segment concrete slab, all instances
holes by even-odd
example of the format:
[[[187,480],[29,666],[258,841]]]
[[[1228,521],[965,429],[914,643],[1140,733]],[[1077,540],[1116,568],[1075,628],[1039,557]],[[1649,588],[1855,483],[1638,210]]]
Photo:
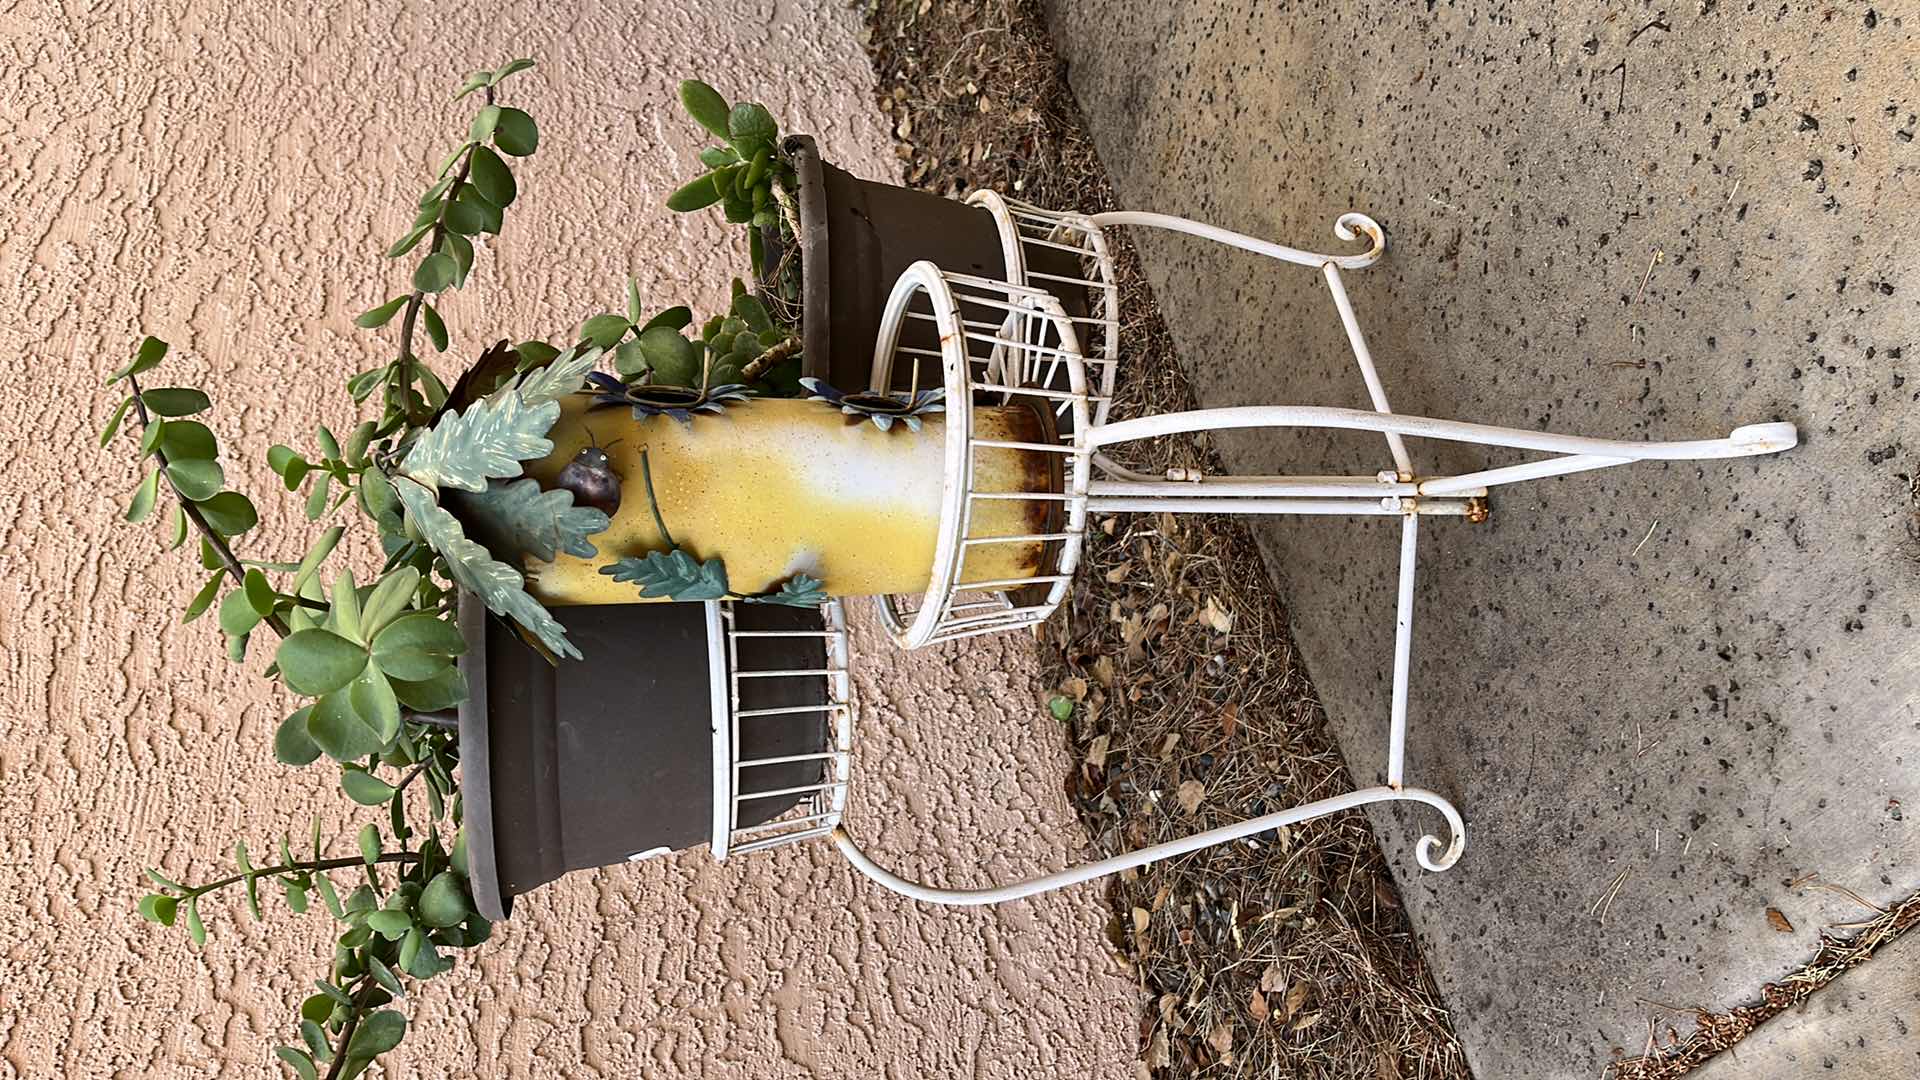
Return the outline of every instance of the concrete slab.
[[[1848,900],[1787,885],[1813,871],[1882,902],[1916,889],[1920,745],[1920,519],[1916,515],[1920,310],[1911,225],[1920,206],[1920,149],[1915,146],[1920,20],[1849,4],[1606,12],[1575,2],[1477,14],[1442,5],[1343,5],[1311,11],[1247,0],[1149,6],[1132,0],[1049,0],[1054,34],[1123,200],[1296,244],[1326,247],[1336,214],[1362,208],[1383,221],[1393,245],[1384,263],[1347,279],[1397,408],[1414,413],[1621,437],[1701,438],[1772,418],[1797,422],[1805,444],[1787,456],[1731,463],[1646,464],[1497,492],[1490,524],[1435,519],[1423,530],[1410,779],[1456,797],[1471,823],[1465,860],[1445,876],[1417,870],[1410,842],[1436,823],[1417,813],[1375,818],[1479,1075],[1594,1078],[1615,1048],[1639,1049],[1650,1001],[1729,1007],[1813,953],[1816,928],[1861,914]],[[1365,404],[1329,299],[1314,273],[1160,233],[1140,237],[1153,282],[1204,403]],[[1384,763],[1397,525],[1293,518],[1259,530],[1292,607],[1300,641],[1359,782],[1373,782]],[[1238,470],[1372,472],[1388,462],[1378,439],[1264,432],[1220,440]],[[1432,472],[1510,462],[1518,455],[1415,444]],[[1766,907],[1785,911],[1795,931],[1772,929]]]
[[[1920,1051],[1911,1030],[1920,1020],[1920,936],[1909,934],[1882,948],[1870,961],[1853,969],[1809,999],[1799,1008],[1772,1018],[1730,1050],[1710,1059],[1691,1074],[1692,1080],[1728,1080],[1830,1074],[1840,1077],[1920,1077]]]

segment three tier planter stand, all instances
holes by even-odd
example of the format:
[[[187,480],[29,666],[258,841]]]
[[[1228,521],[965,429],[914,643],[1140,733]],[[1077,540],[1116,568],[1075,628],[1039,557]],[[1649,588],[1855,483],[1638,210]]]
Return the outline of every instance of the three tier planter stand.
[[[1407,802],[1431,806],[1447,827],[1417,842],[1418,864],[1442,872],[1460,859],[1467,839],[1463,817],[1446,796],[1407,783],[1406,749],[1418,536],[1423,516],[1485,520],[1488,492],[1502,485],[1649,460],[1734,458],[1776,453],[1797,445],[1791,423],[1759,423],[1707,441],[1643,442],[1547,433],[1394,413],[1341,277],[1379,261],[1387,245],[1381,226],[1358,212],[1337,219],[1336,237],[1369,245],[1355,254],[1316,254],[1159,213],[1057,213],[981,191],[965,207],[982,231],[964,268],[911,262],[884,295],[847,303],[878,315],[866,392],[909,397],[940,390],[945,408],[902,437],[921,441],[874,451],[900,481],[886,492],[887,551],[861,548],[878,524],[807,534],[809,558],[823,552],[828,601],[818,613],[720,601],[674,605],[675,644],[635,665],[619,640],[619,605],[558,609],[574,637],[607,636],[597,679],[627,680],[630,693],[583,692],[593,707],[572,711],[565,688],[504,655],[523,648],[472,619],[468,674],[480,687],[462,710],[462,745],[482,784],[469,787],[469,846],[481,913],[502,916],[511,897],[569,870],[705,844],[718,858],[826,836],[866,876],[893,890],[931,903],[977,905],[1016,899],[1372,803]],[[1029,627],[1050,617],[1072,589],[1090,516],[1120,512],[1399,517],[1400,543],[1386,782],[1020,882],[984,889],[952,890],[901,879],[863,853],[842,822],[852,781],[853,716],[842,596],[876,594],[880,619],[902,649]],[[1106,230],[1116,227],[1171,229],[1314,270],[1322,279],[1351,347],[1371,409],[1277,403],[1116,418],[1109,411],[1125,360],[1118,350],[1121,315]],[[1118,465],[1106,452],[1119,444],[1201,430],[1302,427],[1378,432],[1386,447],[1379,472],[1361,476],[1145,474]],[[740,431],[800,432],[813,460],[867,461],[852,429],[806,435],[800,401],[743,403],[713,425],[766,410]],[[1448,476],[1420,471],[1408,442],[1424,438],[1544,454],[1537,460]],[[623,523],[624,507],[607,546],[658,541],[645,521]],[[740,563],[778,567],[798,556],[764,543]],[[764,539],[789,526],[771,518],[735,531]],[[834,374],[846,380],[845,341],[835,340]],[[998,266],[982,273],[977,249],[999,250]],[[835,290],[876,290],[835,273]],[[691,503],[668,511],[700,520]],[[575,449],[558,433],[559,460]],[[632,774],[623,794],[613,772]],[[904,551],[931,563],[904,565]]]

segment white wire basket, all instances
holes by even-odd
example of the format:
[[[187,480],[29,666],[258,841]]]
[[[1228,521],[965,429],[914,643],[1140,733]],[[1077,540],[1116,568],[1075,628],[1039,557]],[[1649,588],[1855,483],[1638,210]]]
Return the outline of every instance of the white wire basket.
[[[706,602],[712,704],[713,820],[710,849],[718,859],[826,836],[843,818],[851,776],[852,710],[850,700],[848,632],[843,604],[837,599],[821,605],[821,629],[795,629],[770,606],[718,601]],[[778,800],[794,804],[771,817],[764,808]]]
[[[1085,214],[1049,210],[984,189],[970,193],[966,202],[989,211],[999,232],[1007,281],[1051,293],[1060,303],[1076,330],[1092,391],[1092,423],[1105,423],[1115,386],[1120,344],[1119,295],[1111,253],[1104,231]],[[1069,389],[1063,364],[1047,363],[1034,373],[1036,385],[1059,390]],[[1055,413],[1064,436],[1073,432],[1070,402],[1062,400],[1055,405]]]
[[[880,596],[879,616],[898,644],[907,649],[1030,625],[1048,618],[1063,599],[1078,563],[1085,524],[1091,454],[1076,439],[1061,437],[1053,419],[1063,415],[1075,431],[1087,430],[1094,411],[1108,400],[1089,386],[1076,325],[1050,291],[946,271],[922,261],[904,272],[889,297],[876,343],[872,386],[893,386],[897,365],[912,365],[916,387],[935,370],[945,391],[945,462],[939,531],[929,587],[922,597]],[[998,545],[1022,545],[1039,551],[1034,574],[1014,577],[982,575],[969,556]],[[1028,441],[988,435],[977,410],[1022,408],[1043,419],[1043,436]],[[1038,526],[1016,531],[975,527],[994,513],[987,504],[1023,503]],[[1046,460],[1045,481],[1009,487],[1004,463],[1009,451]],[[939,344],[937,350],[905,344],[905,329],[916,322],[931,324]]]

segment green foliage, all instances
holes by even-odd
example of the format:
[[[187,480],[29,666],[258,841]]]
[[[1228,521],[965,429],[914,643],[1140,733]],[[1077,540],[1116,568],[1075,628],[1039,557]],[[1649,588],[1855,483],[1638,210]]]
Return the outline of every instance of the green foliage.
[[[766,235],[777,236],[787,248],[793,236],[790,220],[780,211],[784,201],[790,205],[798,176],[780,144],[778,125],[767,108],[756,103],[729,104],[713,87],[693,79],[681,83],[680,98],[688,113],[702,127],[725,143],[700,151],[700,161],[711,171],[676,190],[667,200],[669,209],[684,213],[720,204],[728,221],[753,227],[754,270],[764,278],[772,278],[778,268],[766,263]],[[791,283],[797,299],[797,279]],[[780,283],[784,295],[789,282]]]
[[[146,336],[142,341],[132,362],[117,371],[107,379],[107,385],[113,385],[154,368],[165,356],[169,349],[168,343],[153,336]]]
[[[470,173],[473,185],[482,197],[495,206],[504,208],[511,204],[517,196],[517,185],[510,168],[497,153],[487,147],[478,147],[472,152]]]
[[[658,383],[673,386],[694,386],[699,382],[701,369],[701,355],[698,347],[684,338],[680,332],[668,326],[661,325],[642,331],[636,340],[645,370],[650,370]]]
[[[484,489],[489,478],[512,478],[522,474],[521,462],[546,456],[554,445],[544,436],[561,412],[554,400],[530,406],[514,387],[507,387],[460,412],[448,412],[416,440],[401,465],[405,476],[427,487],[449,487],[478,492]]]
[[[190,500],[206,500],[220,492],[224,482],[224,473],[216,461],[202,458],[170,461],[166,467],[167,478],[183,498]]]
[[[308,723],[314,706],[304,706],[288,716],[277,729],[274,741],[275,758],[281,763],[296,766],[304,766],[318,759],[322,751],[309,734]]]
[[[363,666],[345,685],[319,696],[307,723],[309,738],[329,757],[337,761],[345,761],[382,752],[400,732],[402,720],[398,700],[386,675],[370,664],[365,664],[362,652]]]
[[[519,377],[515,389],[527,407],[536,408],[558,400],[581,389],[587,373],[592,370],[602,354],[601,349],[577,346],[565,352],[556,354],[550,361],[531,368]]]
[[[693,601],[725,598],[731,593],[723,561],[717,558],[700,561],[678,547],[666,552],[652,552],[642,557],[626,556],[607,566],[601,567],[599,572],[612,577],[617,582],[639,584],[642,597]]]
[[[225,538],[240,535],[252,529],[258,522],[257,512],[247,497],[235,491],[224,491],[197,503],[197,508],[214,531]]]
[[[685,109],[694,120],[715,136],[724,139],[728,137],[728,122],[730,110],[725,98],[709,85],[697,80],[684,80],[679,87],[679,95]]]
[[[444,561],[449,577],[478,596],[493,613],[506,616],[537,637],[546,648],[558,656],[576,659],[581,655],[566,637],[565,630],[538,602],[525,592],[523,576],[514,568],[493,558],[486,548],[466,537],[458,520],[435,503],[430,491],[404,476],[393,483],[413,527]]]
[[[473,914],[467,895],[462,875],[448,870],[436,876],[423,889],[418,904],[421,921],[431,927],[443,928],[461,924]]]
[[[422,612],[403,616],[387,626],[372,640],[372,660],[384,673],[392,677],[415,681],[430,679],[452,665],[456,657],[465,651],[465,642],[458,629],[432,614]]]
[[[804,573],[796,573],[781,584],[777,590],[747,598],[749,602],[763,603],[805,608],[817,608],[829,599],[823,582]]]
[[[355,326],[371,329],[384,326],[407,304],[409,297],[405,295],[395,297],[384,303],[361,314],[354,319]],[[427,227],[422,226],[422,231]]]
[[[798,391],[799,341],[791,330],[776,323],[764,303],[736,279],[729,313],[711,318],[702,328],[699,340],[691,340],[683,333],[692,322],[692,312],[683,306],[666,309],[635,330],[635,336],[615,347],[615,367],[622,379],[631,383],[644,379],[656,385],[708,388],[758,381],[766,389],[791,394]]]
[[[519,561],[596,553],[590,537],[608,528],[607,516],[522,476],[523,463],[551,452],[547,430],[607,350],[626,375],[682,385],[719,385],[778,344],[791,355],[791,333],[763,303],[738,288],[730,311],[691,337],[692,311],[673,305],[646,319],[637,285],[629,281],[624,315],[598,315],[565,351],[535,340],[487,351],[485,380],[453,392],[416,356],[415,329],[441,352],[452,343],[437,297],[464,286],[474,269],[476,241],[498,233],[520,193],[512,162],[538,150],[539,126],[530,113],[494,99],[502,81],[534,64],[519,60],[468,75],[454,96],[479,95],[472,121],[408,208],[411,219],[383,253],[407,261],[410,288],[353,317],[356,327],[397,334],[391,360],[346,379],[350,398],[378,411],[339,436],[322,426],[307,440],[285,434],[265,455],[278,483],[317,521],[353,502],[371,523],[386,564],[364,585],[342,572],[325,588],[321,574],[346,526],[331,523],[293,564],[242,559],[231,542],[259,524],[253,500],[232,489],[212,427],[189,418],[212,407],[208,394],[193,387],[142,388],[137,381],[167,357],[167,343],[149,336],[111,381],[118,396],[100,439],[110,446],[130,417],[138,423],[142,474],[126,515],[135,522],[151,516],[166,491],[175,546],[197,531],[206,578],[185,608],[188,622],[213,610],[234,658],[267,631],[278,639],[269,673],[306,698],[274,730],[273,757],[291,768],[333,761],[345,796],[359,806],[386,808],[354,838],[359,855],[327,857],[317,823],[311,858],[295,858],[283,836],[273,865],[254,865],[243,842],[232,849],[236,873],[187,885],[150,871],[156,891],[139,899],[140,916],[205,943],[202,898],[239,884],[249,913],[262,917],[261,883],[296,913],[323,911],[340,924],[330,967],[299,1007],[299,1038],[272,1051],[297,1076],[353,1077],[404,1038],[408,1021],[389,1007],[410,981],[431,978],[453,966],[448,951],[484,942],[492,929],[473,910],[460,827],[458,734],[421,715],[451,709],[467,699],[453,587],[467,590],[557,656],[579,657],[563,628],[526,590]],[[688,110],[724,144],[703,152],[705,201],[771,235],[787,227],[779,211],[793,184],[773,117],[757,104],[731,105],[709,87],[691,83],[681,91]],[[650,556],[634,580],[683,598],[731,596],[719,558],[700,563],[678,550]],[[776,603],[818,602],[819,582],[800,574],[758,600]],[[343,900],[328,874],[344,870],[366,880]],[[448,508],[460,506],[473,523],[472,533]]]
[[[462,519],[469,534],[498,557],[514,563],[527,556],[551,563],[561,551],[583,558],[593,558],[598,552],[588,537],[607,529],[611,523],[607,515],[596,508],[573,505],[573,493],[565,489],[542,489],[538,482],[528,477],[508,482],[493,479],[481,493],[448,492],[442,499]]]
[[[393,786],[361,769],[349,766],[342,771],[341,785],[351,799],[357,803],[369,806],[382,805],[395,796],[396,790]]]
[[[191,415],[208,409],[211,403],[208,395],[198,389],[188,388],[163,388],[144,391],[140,396],[141,401],[154,414],[168,418]]]
[[[329,693],[350,683],[366,665],[369,655],[364,647],[328,630],[310,629],[294,633],[283,641],[276,655],[276,663],[289,687],[299,693],[316,696]]]
[[[581,338],[602,349],[609,348],[621,339],[634,326],[629,320],[618,315],[610,314],[602,314],[588,318],[582,325],[579,332]]]

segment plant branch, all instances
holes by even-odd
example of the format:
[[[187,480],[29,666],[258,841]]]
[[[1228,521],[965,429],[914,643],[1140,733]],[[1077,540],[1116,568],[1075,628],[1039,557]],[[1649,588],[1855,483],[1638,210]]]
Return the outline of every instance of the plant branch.
[[[156,446],[153,453],[168,484],[184,514],[215,553],[223,568],[237,586],[244,584],[245,570],[226,539],[210,525],[196,504],[181,492],[167,471],[168,461],[164,450]],[[151,425],[151,417],[143,400],[137,377],[128,374],[127,379],[132,394],[136,416],[143,432]],[[290,634],[289,626],[278,614],[269,614],[262,621],[282,639]]]
[[[349,996],[355,1003],[350,1008],[348,1017],[342,1028],[325,1080],[337,1080],[346,1066],[348,1049],[365,1007],[361,1002],[362,995],[368,995],[375,982],[370,970],[359,977],[358,983]]]
[[[394,787],[394,792],[396,796],[427,768],[427,762],[420,762],[399,781]]]
[[[763,351],[745,366],[741,371],[741,381],[749,383],[758,380],[773,366],[801,351],[802,343],[798,338],[789,338]]]
[[[277,866],[257,869],[249,873],[242,873],[200,886],[187,887],[182,897],[197,897],[248,879],[293,872],[344,869],[365,865],[365,859],[358,857],[341,857],[336,859],[296,861]],[[420,861],[421,855],[411,852],[397,852],[382,854],[375,862],[408,864]]]
[[[419,311],[425,300],[425,291],[416,288],[410,294],[402,317],[399,353],[395,362],[394,391],[398,394],[401,417],[414,424],[426,418],[413,416],[410,396],[415,376],[413,368],[416,360],[411,347]],[[454,202],[469,176],[474,152],[479,144],[475,143],[468,147],[450,185],[444,194],[441,208],[427,239],[426,249],[429,253],[436,252],[446,233],[445,219],[447,208]],[[495,94],[492,86],[484,90],[486,105],[493,106]]]

